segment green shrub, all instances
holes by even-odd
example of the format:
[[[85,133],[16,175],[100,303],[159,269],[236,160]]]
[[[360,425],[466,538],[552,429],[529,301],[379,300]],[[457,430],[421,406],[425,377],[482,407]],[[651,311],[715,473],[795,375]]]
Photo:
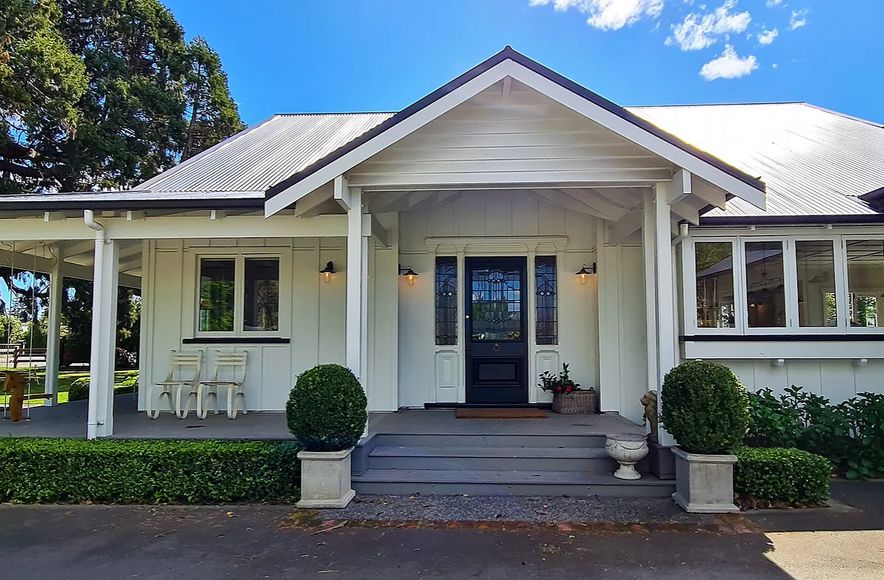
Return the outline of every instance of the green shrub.
[[[755,448],[745,447],[733,451],[738,459],[734,472],[734,490],[743,501],[762,507],[786,503],[795,506],[817,505],[829,498],[829,483],[832,472],[832,464],[824,457],[794,448]]]
[[[90,381],[88,377],[83,377],[77,379],[72,382],[68,390],[68,401],[87,400],[89,396]]]
[[[768,388],[750,395],[750,418],[746,441],[748,445],[763,447],[793,446],[828,458],[839,471],[851,479],[862,479],[884,475],[884,394],[862,393],[838,405],[832,405],[827,398],[804,391],[801,387],[791,386],[777,399]]]
[[[662,423],[684,449],[690,452],[715,454],[727,452],[743,442],[746,432],[748,420],[748,399],[746,391],[732,371],[723,365],[707,361],[686,361],[670,371],[666,376],[662,388]]]
[[[297,498],[299,476],[298,447],[294,442],[268,441],[243,442],[202,440],[196,441],[98,440],[12,438],[0,440],[0,501],[31,503],[58,502],[137,503],[175,503],[208,504],[255,501],[266,502],[287,502]]]
[[[287,402],[286,411],[288,427],[305,449],[312,451],[338,451],[354,446],[362,435],[367,421],[367,399],[358,380],[349,369],[338,365],[318,365],[299,376]]]

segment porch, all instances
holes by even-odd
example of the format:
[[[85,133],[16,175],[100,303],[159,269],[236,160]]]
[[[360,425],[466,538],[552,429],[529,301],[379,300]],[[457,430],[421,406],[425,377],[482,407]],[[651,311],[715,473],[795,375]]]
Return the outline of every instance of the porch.
[[[605,435],[609,433],[644,433],[645,429],[614,413],[594,415],[563,415],[547,412],[545,419],[456,419],[454,409],[404,409],[397,412],[374,412],[369,414],[369,439],[375,435],[424,436],[495,436],[542,435],[551,437],[593,435]],[[205,420],[198,419],[192,411],[183,421],[171,413],[163,413],[153,421],[138,409],[138,394],[119,394],[114,399],[114,439],[247,439],[272,440],[293,438],[287,428],[284,413],[268,411],[250,412],[230,421],[223,413],[216,415],[210,413]],[[30,409],[30,419],[16,423],[9,420],[0,421],[0,437],[56,437],[85,438],[88,401],[80,400],[54,406],[35,406]]]

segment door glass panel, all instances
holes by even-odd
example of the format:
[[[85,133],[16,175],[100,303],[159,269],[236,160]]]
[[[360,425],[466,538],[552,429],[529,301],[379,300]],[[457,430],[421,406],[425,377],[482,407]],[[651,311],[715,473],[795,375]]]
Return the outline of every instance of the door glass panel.
[[[731,242],[695,242],[697,316],[697,327],[702,328],[735,328],[733,256],[733,246]]]
[[[521,341],[522,323],[521,316],[522,292],[521,269],[517,267],[501,267],[497,266],[483,267],[479,266],[472,269],[471,282],[471,322],[472,330],[471,337],[473,341]]]
[[[557,320],[557,279],[556,256],[538,256],[535,261],[536,309],[536,343],[540,345],[553,345],[558,343]]]
[[[884,240],[858,240],[846,242],[847,256],[850,327],[884,327]]]
[[[438,257],[436,261],[435,284],[436,303],[435,310],[435,323],[436,345],[457,345],[457,259],[453,257]]]
[[[835,290],[834,247],[832,241],[796,241],[796,251],[798,294],[798,306],[799,326],[804,327],[829,327],[837,325]]]
[[[748,306],[748,324],[749,328],[766,327],[786,327],[783,246],[781,241],[764,241],[762,242],[746,242],[745,247],[746,275]]]

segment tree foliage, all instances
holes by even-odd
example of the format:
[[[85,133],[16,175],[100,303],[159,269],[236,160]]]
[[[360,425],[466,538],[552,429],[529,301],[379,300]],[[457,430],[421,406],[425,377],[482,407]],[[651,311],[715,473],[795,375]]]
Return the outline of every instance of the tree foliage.
[[[243,128],[217,54],[199,37],[188,43],[174,15],[157,0],[5,0],[0,7],[0,114],[5,130],[0,142],[0,190],[15,191],[67,190],[71,191],[131,187]]]

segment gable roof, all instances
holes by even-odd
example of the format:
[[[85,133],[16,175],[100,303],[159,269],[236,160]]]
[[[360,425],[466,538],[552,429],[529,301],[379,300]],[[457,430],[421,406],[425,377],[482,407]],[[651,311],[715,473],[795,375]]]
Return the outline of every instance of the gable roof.
[[[548,91],[535,86],[537,80],[545,80],[603,111],[612,116],[604,120],[592,119],[611,128],[611,121],[617,119],[640,131],[627,137],[650,150],[673,161],[673,152],[681,153],[679,166],[692,159],[700,163],[695,167],[686,167],[713,183],[728,182],[729,186],[723,188],[731,193],[738,189],[742,190],[741,196],[751,199],[753,203],[764,206],[764,182],[687,143],[606,99],[507,46],[503,50],[327,155],[267,189],[268,203],[265,207],[265,214],[271,215],[336,176],[320,174],[327,168],[334,168],[333,173],[342,174],[368,157],[413,131],[505,76],[511,76],[549,96]],[[380,144],[373,150],[368,146],[374,141],[380,139],[396,128],[407,124],[401,135],[389,137],[390,143]],[[482,77],[509,62],[514,63],[515,67],[503,69],[497,77],[488,77],[482,85]],[[282,202],[270,202],[274,197],[300,186],[302,191],[296,191]],[[440,110],[424,115],[425,110],[440,104]],[[524,71],[538,75],[535,79],[526,78]],[[361,158],[359,154],[361,148],[365,148]]]

